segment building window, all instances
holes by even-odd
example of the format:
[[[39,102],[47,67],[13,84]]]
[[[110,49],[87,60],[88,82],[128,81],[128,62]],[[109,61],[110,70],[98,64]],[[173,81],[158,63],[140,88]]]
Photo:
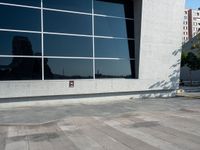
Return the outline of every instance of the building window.
[[[78,34],[92,35],[92,17],[91,15],[87,15],[70,13],[62,12],[48,11],[44,11],[44,31],[47,32],[65,33]]]
[[[59,2],[55,0],[43,0],[43,4],[45,8],[49,8],[61,10],[73,11],[78,12],[92,13],[92,1],[90,0],[59,0]]]
[[[6,32],[1,31],[0,34],[0,55],[6,55],[31,56],[41,56],[42,52],[41,47],[41,35],[36,33],[32,33],[14,32]]]
[[[35,6],[40,7],[41,5],[41,0],[0,0],[0,2],[4,3],[13,4],[17,4],[31,6]]]
[[[0,28],[3,29],[23,30],[36,31],[41,31],[41,11],[38,9],[33,9],[20,7],[8,6],[4,5],[0,5],[0,18],[6,18],[2,20],[4,21],[0,21]]]
[[[134,8],[133,0],[84,0],[59,0],[59,4],[56,0],[36,0],[32,1],[12,0],[0,0],[0,18],[7,18],[0,22],[0,80],[43,80],[66,79],[118,78],[135,78],[135,64],[136,59],[135,57]]]
[[[83,37],[75,36],[57,35],[45,34],[44,37],[44,55],[47,56],[58,56],[63,57],[61,56],[72,57],[92,57],[93,55],[93,48],[92,37]]]
[[[187,21],[184,21],[184,24],[187,25]]]
[[[95,19],[95,35],[104,36],[112,37],[129,38],[134,38],[134,21],[132,20],[120,19],[116,18],[100,17],[96,16]]]
[[[133,71],[135,66],[134,61],[128,60],[97,60],[96,63],[96,71],[95,69],[96,78],[132,78],[132,75],[134,73],[130,71]],[[120,68],[124,71],[119,71],[121,70],[118,68]]]
[[[0,80],[38,80],[42,79],[42,62],[40,58],[35,58],[17,57],[0,57]]]
[[[125,18],[134,18],[133,8],[134,4],[133,5],[133,0],[126,0],[128,1],[120,0],[94,0],[94,10],[95,14],[101,14],[109,16],[115,16]]]
[[[93,64],[92,59],[77,59],[53,58],[45,58],[44,63],[44,71],[45,79],[88,79],[93,78],[93,72],[92,67],[93,69]]]

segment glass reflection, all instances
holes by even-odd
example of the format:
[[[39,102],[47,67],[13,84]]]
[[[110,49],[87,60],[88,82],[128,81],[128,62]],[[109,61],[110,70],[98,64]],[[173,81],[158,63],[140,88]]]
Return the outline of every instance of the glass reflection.
[[[0,55],[36,55],[41,54],[41,35],[39,34],[20,33],[18,32],[0,32]]]
[[[41,29],[41,25],[40,10],[33,9],[27,8],[16,7],[0,5],[0,18],[4,20],[1,20],[0,23],[0,28],[9,29],[26,30],[36,31],[40,31]]]
[[[83,57],[92,57],[93,55],[93,49],[92,42],[92,38],[88,37],[79,37],[60,35],[44,35],[44,52],[45,56],[64,56]]]
[[[113,18],[105,17],[95,17],[95,35],[106,36],[116,37],[129,38],[134,38],[134,21],[130,20],[122,19]]]
[[[92,72],[92,67],[93,65],[92,60],[71,59],[62,59],[56,58],[58,59],[50,58],[46,58],[45,61],[45,67],[44,65],[45,71],[45,79],[87,79],[92,78],[93,73]]]
[[[96,60],[95,65],[96,63],[95,77],[98,78],[135,78],[135,65],[134,61],[126,60]]]
[[[55,0],[43,0],[44,6],[45,7],[57,9],[67,10],[74,11],[78,11],[91,13],[92,11],[92,0],[59,0],[59,2]]]
[[[92,34],[92,17],[88,15],[73,14],[69,13],[62,12],[44,11],[44,31],[51,32],[71,33],[76,34]]]
[[[41,4],[41,0],[0,0],[0,2],[8,3],[17,4],[25,5],[34,6],[39,6],[39,8]]]
[[[109,39],[99,38],[95,38],[95,53],[96,57],[102,57],[119,58],[134,58],[134,42],[133,40],[119,39]]]
[[[42,75],[41,72],[41,59],[39,58],[0,58],[0,80],[32,80],[41,79]]]
[[[102,14],[106,15],[122,17],[127,18],[134,18],[134,13],[133,8],[134,4],[133,0],[94,0],[94,9],[96,14]]]

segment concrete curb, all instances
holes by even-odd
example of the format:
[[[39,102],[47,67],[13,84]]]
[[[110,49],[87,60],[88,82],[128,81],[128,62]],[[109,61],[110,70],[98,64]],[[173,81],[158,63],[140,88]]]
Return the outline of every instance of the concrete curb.
[[[59,99],[47,100],[31,101],[15,102],[11,102],[5,103],[7,102],[0,103],[0,109],[20,108],[31,107],[52,107],[56,106],[71,105],[86,104],[84,105],[101,104],[116,102],[127,100],[129,100],[131,99],[130,96],[112,96],[114,97],[109,97],[87,98],[82,98],[64,99]]]
[[[13,100],[15,101],[3,100],[2,103],[0,98],[0,109],[20,108],[31,107],[50,107],[68,105],[83,104],[87,105],[98,104],[103,104],[107,103],[116,102],[127,100],[129,100],[133,101],[137,99],[154,98],[163,98],[172,97],[176,96],[176,92],[172,91],[161,91],[160,93],[155,91],[152,93],[132,94],[118,95],[100,96],[101,97],[96,96],[88,97],[71,97],[67,98],[67,97],[62,98],[58,97],[46,97],[48,98],[42,97],[39,99],[33,100],[35,99],[23,98],[23,100],[21,101],[16,99]]]
[[[200,99],[200,96],[190,95],[191,94],[186,94],[182,93],[184,94],[177,94],[177,96],[181,97],[185,97],[189,98],[194,99]],[[191,99],[187,99],[189,100]]]

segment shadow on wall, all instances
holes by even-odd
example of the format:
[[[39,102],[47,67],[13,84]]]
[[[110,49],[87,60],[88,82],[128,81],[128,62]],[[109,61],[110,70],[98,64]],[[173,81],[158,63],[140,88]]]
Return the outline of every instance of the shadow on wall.
[[[168,97],[175,96],[176,92],[174,91],[179,87],[180,73],[181,58],[179,58],[173,65],[168,68],[170,71],[171,69],[171,74],[168,75],[168,80],[162,80],[157,82],[153,84],[148,87],[149,90],[154,90],[155,91],[151,93],[149,94],[144,94],[139,97],[140,98],[145,98],[162,97]],[[179,49],[172,52],[172,57],[176,57],[181,53],[182,49]],[[156,89],[159,92],[155,92]],[[161,91],[162,90],[164,91]]]

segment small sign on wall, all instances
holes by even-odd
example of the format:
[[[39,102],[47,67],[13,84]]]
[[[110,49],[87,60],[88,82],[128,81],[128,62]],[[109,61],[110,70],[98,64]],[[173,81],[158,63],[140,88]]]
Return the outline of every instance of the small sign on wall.
[[[69,88],[74,88],[74,81],[69,81]]]

